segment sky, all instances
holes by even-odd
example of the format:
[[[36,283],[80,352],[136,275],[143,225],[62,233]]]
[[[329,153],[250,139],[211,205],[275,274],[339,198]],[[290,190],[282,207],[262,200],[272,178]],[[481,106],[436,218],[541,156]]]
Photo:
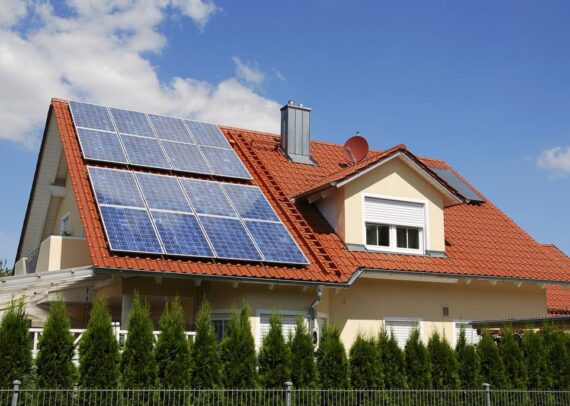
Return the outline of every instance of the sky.
[[[415,155],[444,159],[539,242],[554,243],[570,255],[570,61],[570,1],[362,1],[312,0],[283,2],[203,0],[102,0],[34,1],[2,0],[0,19],[0,177],[4,197],[0,206],[0,257],[13,262],[29,194],[50,97],[66,98],[274,132],[279,132],[279,107],[291,99],[312,107],[312,138],[341,143],[358,131],[367,138],[372,149],[385,149],[404,142]]]

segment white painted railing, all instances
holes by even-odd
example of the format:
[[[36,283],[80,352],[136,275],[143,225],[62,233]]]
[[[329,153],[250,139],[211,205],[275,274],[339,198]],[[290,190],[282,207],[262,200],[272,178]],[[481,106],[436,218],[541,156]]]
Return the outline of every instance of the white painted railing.
[[[39,339],[43,332],[43,328],[30,328],[29,332],[32,337],[32,357],[35,359],[39,351]],[[74,363],[78,364],[79,357],[78,352],[78,345],[86,329],[70,329],[70,333],[73,335],[74,341],[74,355],[73,359]],[[117,340],[119,344],[120,352],[123,348],[129,331],[120,329],[120,323],[114,321],[113,328]],[[186,331],[185,335],[188,340],[194,341],[196,332],[192,331]],[[153,331],[153,335],[156,341],[161,333],[161,331]]]

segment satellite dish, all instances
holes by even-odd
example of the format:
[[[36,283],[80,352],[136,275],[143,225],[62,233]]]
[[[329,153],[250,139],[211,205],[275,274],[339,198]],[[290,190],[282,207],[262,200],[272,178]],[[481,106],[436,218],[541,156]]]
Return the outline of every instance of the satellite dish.
[[[367,155],[369,149],[367,140],[361,136],[357,134],[346,141],[343,147],[343,151],[345,159],[351,163],[355,163],[359,162],[364,159]]]

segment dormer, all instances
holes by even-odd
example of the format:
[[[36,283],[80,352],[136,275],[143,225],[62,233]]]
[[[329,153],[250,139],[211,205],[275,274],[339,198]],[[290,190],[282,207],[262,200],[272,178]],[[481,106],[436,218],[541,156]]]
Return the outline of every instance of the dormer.
[[[433,171],[407,150],[403,144],[381,153],[375,154],[358,163],[352,164],[341,171],[332,175],[314,187],[295,198],[304,199],[316,206],[334,230],[343,240],[350,249],[403,254],[441,256],[445,255],[445,245],[444,208],[465,202],[464,197]]]

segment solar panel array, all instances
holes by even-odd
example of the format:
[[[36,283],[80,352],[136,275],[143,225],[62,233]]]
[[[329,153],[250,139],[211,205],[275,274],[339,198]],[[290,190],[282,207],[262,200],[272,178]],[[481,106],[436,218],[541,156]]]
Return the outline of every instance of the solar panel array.
[[[111,250],[115,251],[240,260],[295,264],[308,264],[307,260],[258,187],[249,185],[210,181],[90,166],[88,171]],[[140,117],[125,124],[131,131],[140,130],[142,121]],[[99,117],[91,122],[104,122]]]
[[[447,183],[458,192],[467,199],[473,202],[484,202],[485,200],[460,178],[451,171],[446,169],[436,168],[429,168],[433,171]]]
[[[144,167],[159,168],[191,173],[206,174],[243,179],[253,179],[220,130],[216,125],[107,107],[78,102],[70,101],[69,104],[84,158],[89,160],[127,164]]]

